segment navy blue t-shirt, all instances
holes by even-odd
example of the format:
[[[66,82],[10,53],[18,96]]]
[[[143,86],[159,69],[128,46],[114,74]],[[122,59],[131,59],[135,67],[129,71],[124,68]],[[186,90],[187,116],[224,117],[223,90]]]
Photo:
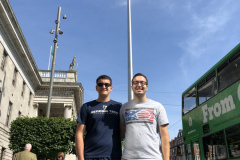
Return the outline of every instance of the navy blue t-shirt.
[[[86,125],[86,135],[84,141],[84,158],[93,158],[108,157],[112,158],[117,157],[121,157],[122,150],[121,149],[120,129],[119,123],[120,125],[119,112],[122,104],[118,102],[111,100],[107,102],[98,102],[95,100],[84,104],[80,109],[77,121],[79,123]]]

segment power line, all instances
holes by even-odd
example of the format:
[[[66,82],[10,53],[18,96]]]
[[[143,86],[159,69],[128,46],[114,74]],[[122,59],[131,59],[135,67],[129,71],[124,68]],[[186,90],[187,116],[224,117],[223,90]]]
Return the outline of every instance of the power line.
[[[182,106],[179,104],[161,104],[164,106]],[[85,91],[91,90],[89,91],[93,90],[96,91],[93,89],[84,89]],[[116,91],[115,89],[114,91]],[[127,91],[126,89],[125,91]],[[88,92],[84,92],[86,93]],[[122,91],[122,90],[121,89],[121,91]],[[124,103],[125,103],[125,102],[124,101]]]
[[[177,94],[183,94],[179,92],[174,92],[162,91],[163,92],[155,91],[150,91],[148,90],[149,93],[170,93],[168,94],[172,93]]]
[[[168,105],[166,106],[180,106],[182,105],[172,104],[163,104],[164,106]]]
[[[173,127],[175,125],[181,121],[183,120],[181,119],[175,123],[171,126],[170,125],[169,129]]]
[[[56,64],[55,64],[59,70],[63,70]]]
[[[90,96],[91,101],[92,100],[94,99],[86,92],[84,92],[84,96],[86,94],[89,98]]]
[[[180,94],[180,92],[164,92],[150,91],[148,90],[149,93],[169,93]],[[128,91],[126,90],[122,90],[114,89],[114,91]],[[95,90],[93,89],[84,89],[87,90]],[[116,88],[116,87],[115,86],[115,88]]]

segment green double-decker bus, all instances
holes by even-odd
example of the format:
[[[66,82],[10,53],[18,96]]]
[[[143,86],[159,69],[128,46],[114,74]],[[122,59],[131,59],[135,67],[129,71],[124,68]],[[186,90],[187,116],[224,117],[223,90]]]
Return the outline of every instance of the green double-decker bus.
[[[182,94],[182,113],[183,133],[185,148],[185,155],[187,160],[198,160],[236,159],[240,159],[240,44],[239,44],[233,49],[208,71],[192,85]]]

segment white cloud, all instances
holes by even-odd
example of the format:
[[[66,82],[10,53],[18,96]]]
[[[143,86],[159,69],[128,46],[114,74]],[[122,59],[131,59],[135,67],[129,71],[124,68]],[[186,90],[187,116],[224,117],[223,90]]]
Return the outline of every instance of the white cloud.
[[[127,0],[118,0],[117,3],[118,5],[122,6],[126,6],[127,4]]]
[[[188,31],[182,42],[178,45],[183,49],[184,53],[180,61],[180,65],[182,68],[184,74],[187,75],[191,65],[192,64],[201,62],[199,60],[204,58],[207,62],[207,58],[210,57],[209,54],[214,54],[214,52],[209,52],[224,40],[224,37],[228,36],[226,31],[229,26],[230,21],[233,17],[237,8],[237,5],[235,5],[229,1],[222,3],[218,2],[212,3],[204,3],[205,7],[201,7],[195,4],[188,3],[186,6],[188,16],[191,19],[185,20],[186,24],[185,29]],[[202,8],[200,9],[197,8]]]
[[[222,9],[225,5],[226,4],[221,4],[224,6],[216,6],[216,8],[211,7],[210,12],[207,8],[204,13],[200,12],[201,13],[198,13],[194,10],[189,9],[189,14],[191,15],[191,19],[190,23],[187,28],[189,29],[190,33],[190,35],[183,44],[184,44],[184,49],[186,49],[187,53],[195,57],[200,57],[200,55],[204,53],[199,51],[205,51],[199,48],[201,46],[207,43],[207,41],[211,41],[216,38],[214,35],[217,32],[221,32],[222,28],[226,25],[231,16],[231,13],[228,8]],[[192,8],[195,9],[197,8]],[[214,12],[212,11],[215,10]]]

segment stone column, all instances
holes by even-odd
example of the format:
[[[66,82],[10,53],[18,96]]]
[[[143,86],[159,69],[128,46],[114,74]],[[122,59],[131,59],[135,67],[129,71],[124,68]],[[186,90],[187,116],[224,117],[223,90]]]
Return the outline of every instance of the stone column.
[[[34,103],[33,106],[33,117],[38,117],[38,110],[39,104],[38,103]]]
[[[72,116],[72,106],[70,105],[64,105],[65,109],[64,110],[64,118],[71,118]]]
[[[72,119],[77,119],[78,114],[77,116],[76,104],[75,106],[74,104],[72,112],[73,116]]]

